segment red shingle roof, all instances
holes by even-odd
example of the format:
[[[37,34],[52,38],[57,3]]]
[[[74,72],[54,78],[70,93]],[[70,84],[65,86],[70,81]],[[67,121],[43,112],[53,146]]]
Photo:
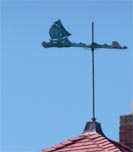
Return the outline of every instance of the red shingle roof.
[[[42,150],[42,152],[132,152],[129,148],[118,143],[107,138],[103,136],[98,133],[89,133],[87,134],[83,134],[75,138],[73,138],[59,144],[47,149]]]

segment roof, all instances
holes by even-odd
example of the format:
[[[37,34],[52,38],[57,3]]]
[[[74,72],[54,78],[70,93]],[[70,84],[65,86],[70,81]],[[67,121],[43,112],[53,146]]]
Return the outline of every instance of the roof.
[[[109,139],[96,132],[94,134],[94,132],[92,133],[88,133],[82,134],[79,136],[75,138],[73,138],[61,143],[46,149],[42,150],[42,152],[133,152],[129,148],[116,142]]]

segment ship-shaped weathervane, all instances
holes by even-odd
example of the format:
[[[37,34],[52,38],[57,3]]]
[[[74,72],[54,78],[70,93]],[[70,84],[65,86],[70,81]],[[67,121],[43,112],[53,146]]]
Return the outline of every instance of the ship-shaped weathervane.
[[[127,46],[122,46],[116,41],[112,41],[112,43],[113,44],[109,45],[105,43],[106,44],[99,44],[94,41],[94,24],[92,21],[92,41],[90,45],[81,42],[79,43],[72,43],[68,38],[71,34],[66,30],[62,24],[61,20],[58,20],[54,22],[49,31],[50,38],[51,38],[49,42],[42,42],[43,47],[45,48],[58,47],[56,48],[69,47],[79,47],[86,48],[92,52],[92,121],[94,122],[96,121],[95,112],[95,85],[94,76],[95,78],[94,71],[94,55],[95,49],[127,49]]]

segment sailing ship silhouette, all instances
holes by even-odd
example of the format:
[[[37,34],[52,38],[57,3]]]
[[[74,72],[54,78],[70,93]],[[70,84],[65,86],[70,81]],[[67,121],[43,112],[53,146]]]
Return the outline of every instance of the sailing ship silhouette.
[[[71,34],[65,29],[61,22],[61,20],[57,20],[59,21],[54,22],[49,31],[49,36],[50,34],[51,40],[49,40],[53,43],[65,43],[69,41],[68,38]]]

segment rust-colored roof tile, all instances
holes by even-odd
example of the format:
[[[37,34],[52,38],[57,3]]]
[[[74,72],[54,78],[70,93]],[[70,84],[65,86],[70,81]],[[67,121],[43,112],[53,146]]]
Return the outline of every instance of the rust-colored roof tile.
[[[72,141],[68,140],[69,141],[65,141],[60,144],[64,145],[68,145],[72,143]]]
[[[71,141],[75,141],[73,142],[81,140],[85,138],[83,135],[81,135],[79,136],[74,138],[68,139]]]
[[[64,145],[60,144],[53,146],[54,150],[55,149],[66,147]]]

